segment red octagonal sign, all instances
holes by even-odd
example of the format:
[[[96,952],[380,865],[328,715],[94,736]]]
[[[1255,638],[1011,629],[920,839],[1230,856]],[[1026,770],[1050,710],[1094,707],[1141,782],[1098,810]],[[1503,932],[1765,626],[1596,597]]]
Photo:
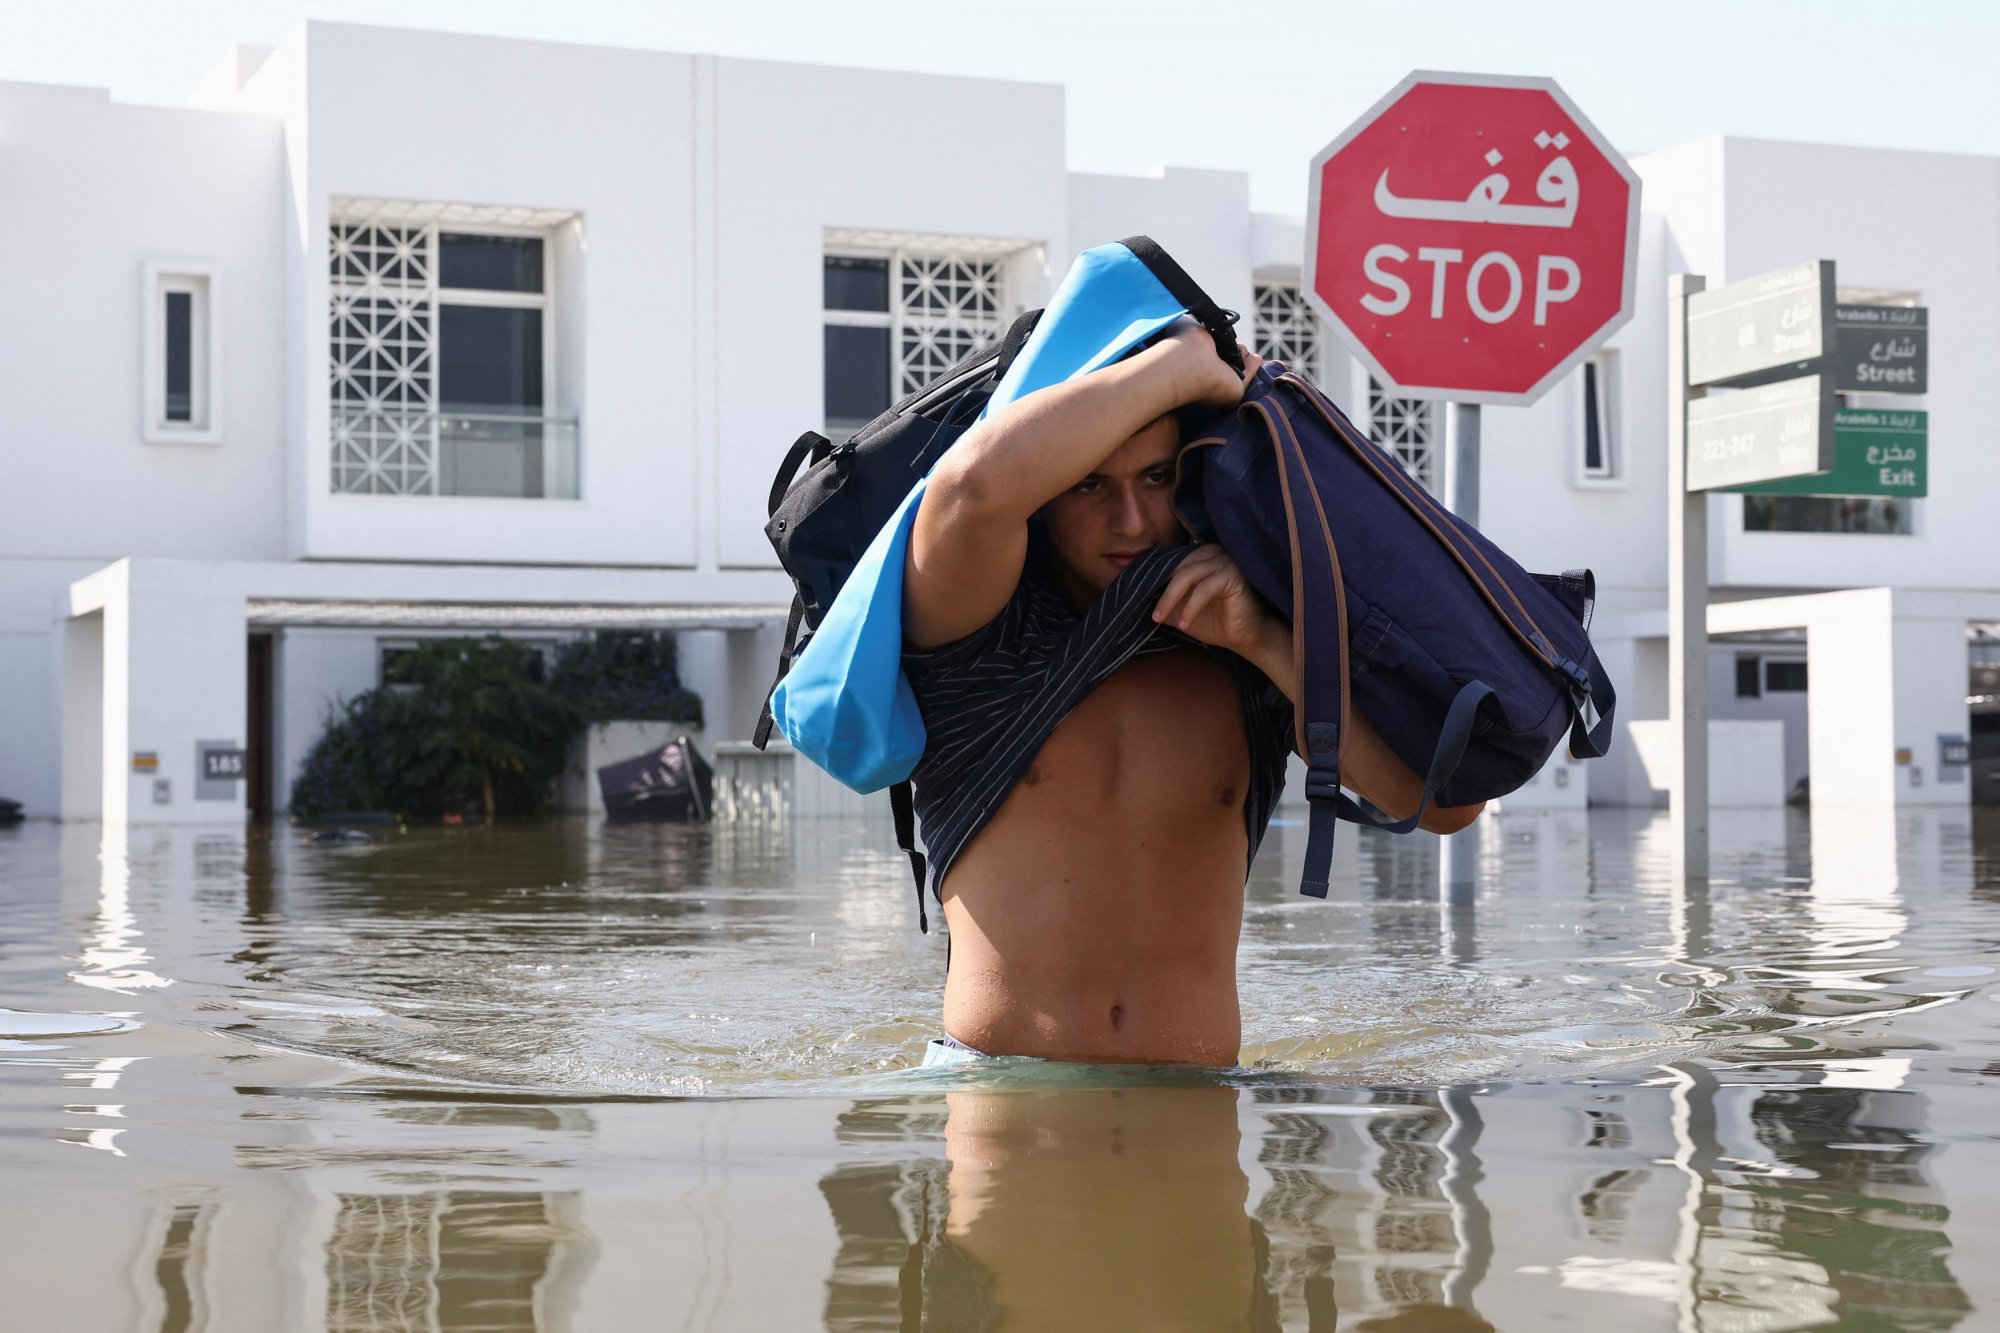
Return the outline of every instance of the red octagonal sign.
[[[1409,397],[1516,405],[1531,403],[1632,314],[1640,186],[1630,168],[1549,78],[1414,72],[1313,160],[1307,234],[1306,285],[1314,303],[1379,380]]]

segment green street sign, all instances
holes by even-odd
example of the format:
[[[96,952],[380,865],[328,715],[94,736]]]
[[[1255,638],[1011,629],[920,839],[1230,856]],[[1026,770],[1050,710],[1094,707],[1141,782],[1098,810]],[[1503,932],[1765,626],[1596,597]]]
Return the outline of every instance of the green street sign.
[[[1861,496],[1918,498],[1927,495],[1927,411],[1838,409],[1835,416],[1833,469],[1826,473],[1719,489],[1766,495]]]

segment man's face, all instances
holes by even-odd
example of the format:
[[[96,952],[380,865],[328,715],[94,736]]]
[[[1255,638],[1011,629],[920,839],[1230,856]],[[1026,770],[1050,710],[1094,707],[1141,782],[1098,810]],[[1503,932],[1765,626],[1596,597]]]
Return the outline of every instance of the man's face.
[[[1185,537],[1172,508],[1175,460],[1179,445],[1178,431],[1172,417],[1162,417],[1125,441],[1086,478],[1045,505],[1040,514],[1059,561],[1058,576],[1073,600],[1086,602],[1095,598],[1131,561],[1152,548],[1180,543]]]

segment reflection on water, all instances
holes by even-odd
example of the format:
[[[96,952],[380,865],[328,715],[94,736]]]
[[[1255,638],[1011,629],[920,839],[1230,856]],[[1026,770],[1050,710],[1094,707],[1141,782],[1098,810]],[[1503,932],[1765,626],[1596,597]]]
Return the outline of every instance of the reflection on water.
[[[1019,1064],[913,1070],[935,1022],[943,942],[915,934],[888,822],[605,829],[579,824],[397,835],[368,845],[313,847],[255,833],[33,826],[0,833],[0,1273],[9,1327],[106,1330],[1035,1329],[1973,1329],[2000,1322],[2000,1154],[1990,1088],[2000,1072],[2000,829],[1985,810],[1820,817],[1771,810],[1717,816],[1717,874],[1697,893],[1670,882],[1664,820],[1616,812],[1489,819],[1477,828],[1478,892],[1441,904],[1434,842],[1346,836],[1330,901],[1297,897],[1298,830],[1275,828],[1252,878],[1243,947],[1244,1065],[1211,1074]]]
[[[858,1104],[840,1116],[838,1136],[859,1145],[902,1136],[943,1153],[899,1162],[842,1163],[820,1181],[841,1241],[829,1280],[825,1325],[839,1330],[898,1326],[992,1330],[1011,1320],[1022,1328],[1280,1328],[1268,1277],[1269,1243],[1264,1227],[1245,1212],[1248,1180],[1239,1161],[1238,1092],[1226,1086],[1178,1087],[1134,1083],[1129,1086],[975,1089]]]
[[[374,1333],[377,1329],[534,1330],[567,1328],[587,1262],[589,1238],[578,1222],[579,1200],[573,1192],[537,1194],[437,1189],[415,1194],[341,1194],[326,1248],[328,1333]]]

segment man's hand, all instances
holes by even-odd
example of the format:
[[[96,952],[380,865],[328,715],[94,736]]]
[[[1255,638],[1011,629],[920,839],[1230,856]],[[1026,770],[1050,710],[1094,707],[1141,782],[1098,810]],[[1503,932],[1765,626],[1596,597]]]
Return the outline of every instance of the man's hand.
[[[1257,597],[1235,563],[1219,545],[1204,544],[1186,557],[1173,573],[1153,612],[1154,621],[1170,626],[1203,643],[1250,657],[1282,626]]]
[[[1184,317],[1169,338],[1164,340],[1161,349],[1176,360],[1180,389],[1178,396],[1184,404],[1200,404],[1217,407],[1230,407],[1241,401],[1246,384],[1262,364],[1262,359],[1245,347],[1243,351],[1245,369],[1240,375],[1222,359],[1210,334],[1192,319]]]

